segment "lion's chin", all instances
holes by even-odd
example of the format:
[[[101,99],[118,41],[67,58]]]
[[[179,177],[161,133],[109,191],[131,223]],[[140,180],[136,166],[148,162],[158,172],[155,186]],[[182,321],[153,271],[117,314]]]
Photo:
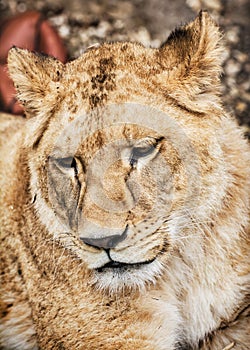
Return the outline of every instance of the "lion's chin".
[[[162,273],[163,267],[161,263],[156,259],[142,263],[132,264],[127,264],[115,262],[110,262],[100,268],[94,270],[93,281],[96,287],[100,290],[111,293],[118,293],[127,289],[130,290],[136,290],[141,291],[145,289],[149,284],[155,284],[157,280]]]

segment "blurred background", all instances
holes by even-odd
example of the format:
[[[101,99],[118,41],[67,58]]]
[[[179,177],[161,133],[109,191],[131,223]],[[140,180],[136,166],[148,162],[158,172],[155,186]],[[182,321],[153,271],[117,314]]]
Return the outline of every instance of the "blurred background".
[[[138,0],[36,0],[0,0],[0,7],[1,21],[18,13],[22,13],[28,10],[39,10],[57,30],[62,38],[68,54],[68,60],[79,56],[88,46],[105,41],[137,40],[147,46],[158,47],[166,40],[171,30],[180,24],[184,24],[195,17],[199,9],[207,9],[220,26],[224,34],[225,47],[224,56],[224,73],[222,77],[223,87],[223,99],[228,111],[236,116],[240,124],[245,130],[246,134],[250,137],[250,62],[249,58],[250,50],[250,0]]]

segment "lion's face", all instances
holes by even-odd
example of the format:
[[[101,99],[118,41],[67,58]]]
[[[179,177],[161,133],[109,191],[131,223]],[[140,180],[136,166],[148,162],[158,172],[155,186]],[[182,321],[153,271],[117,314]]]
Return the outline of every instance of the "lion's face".
[[[181,206],[187,194],[186,184],[187,180],[186,168],[181,159],[182,146],[175,140],[165,136],[160,126],[155,127],[155,120],[160,118],[168,129],[174,128],[166,118],[165,114],[146,106],[132,103],[128,104],[114,104],[101,108],[93,113],[79,115],[62,129],[54,121],[43,136],[38,146],[43,154],[41,158],[42,162],[30,162],[34,175],[32,181],[33,195],[37,194],[36,205],[43,218],[46,211],[46,227],[55,227],[55,235],[66,247],[77,252],[94,274],[95,278],[99,285],[115,289],[125,285],[143,285],[145,281],[153,281],[161,272],[164,256],[171,248],[171,237],[167,228],[171,212]],[[50,216],[51,223],[47,224]],[[53,130],[54,136],[49,130]]]
[[[181,66],[184,53],[174,55],[174,47],[179,45],[171,38],[169,44],[158,50],[148,49],[132,44],[109,44],[88,52],[77,60],[65,66],[49,58],[38,57],[25,51],[13,49],[10,69],[28,113],[38,114],[36,118],[30,119],[27,123],[26,145],[28,153],[31,182],[30,186],[38,218],[56,240],[76,255],[93,274],[93,281],[101,288],[117,290],[127,287],[142,287],[148,282],[155,282],[167,265],[173,251],[192,239],[190,235],[195,221],[199,222],[210,215],[216,202],[220,202],[224,188],[224,166],[221,160],[221,150],[217,142],[218,120],[210,114],[216,110],[216,96],[208,89],[209,79],[203,82],[205,56],[193,64],[188,52],[190,68],[185,72]],[[27,63],[33,66],[33,75],[29,78],[25,73]],[[194,42],[197,35],[198,26],[203,25],[196,20],[194,24]],[[197,46],[206,44],[198,43],[190,51],[195,57]],[[22,85],[26,89],[30,82],[30,91],[22,91]],[[19,82],[20,70],[24,75]],[[198,76],[202,82],[196,86]],[[192,72],[192,64],[198,65]],[[194,70],[197,75],[196,79],[192,76]],[[209,49],[204,47],[202,55]],[[207,64],[212,62],[209,55]],[[16,61],[19,66],[17,76]]]
[[[212,181],[209,177],[218,171],[216,164],[210,171],[203,169],[210,155],[201,153],[187,135],[185,127],[173,116],[177,113],[167,106],[164,113],[149,106],[132,103],[125,104],[110,104],[92,112],[78,114],[62,127],[57,118],[53,119],[39,143],[40,158],[31,157],[30,166],[32,170],[32,193],[37,196],[35,204],[40,218],[57,240],[79,257],[93,273],[93,281],[101,288],[119,290],[125,286],[134,287],[142,286],[149,282],[155,282],[166,266],[173,250],[177,248],[179,243],[185,241],[186,227],[193,225],[193,218],[198,217],[201,205],[203,213],[208,214],[210,208],[204,210],[202,200],[212,201],[214,194],[211,190]],[[198,141],[205,143],[205,139]]]

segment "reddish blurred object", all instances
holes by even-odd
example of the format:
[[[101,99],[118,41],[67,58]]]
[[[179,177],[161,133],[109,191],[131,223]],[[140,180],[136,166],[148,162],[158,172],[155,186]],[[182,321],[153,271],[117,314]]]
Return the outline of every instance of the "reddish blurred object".
[[[8,50],[14,45],[18,47],[23,48],[47,54],[55,57],[64,62],[66,61],[67,55],[61,39],[56,31],[44,17],[41,13],[34,11],[30,11],[15,16],[10,19],[5,20],[0,26],[0,88],[1,108],[5,111],[14,114],[23,114],[23,107],[19,104],[15,98],[15,89],[12,81],[9,77],[7,71],[7,60]]]

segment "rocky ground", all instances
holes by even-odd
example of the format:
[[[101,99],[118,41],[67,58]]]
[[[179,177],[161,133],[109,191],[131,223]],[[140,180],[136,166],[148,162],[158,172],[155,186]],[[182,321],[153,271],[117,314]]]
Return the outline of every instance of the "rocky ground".
[[[240,124],[245,128],[246,134],[250,135],[250,81],[249,77],[250,69],[249,55],[250,51],[250,23],[249,19],[250,7],[250,0],[178,0],[174,1],[168,0],[134,0],[130,1],[122,0],[40,0],[36,1],[30,0],[0,0],[0,11],[2,18],[31,9],[41,10],[57,29],[63,39],[68,52],[69,60],[80,55],[86,48],[92,44],[108,40],[134,40],[142,42],[146,46],[158,47],[167,37],[173,28],[192,19],[200,9],[207,9],[219,24],[224,32],[225,50],[224,54],[223,95],[224,102],[230,112],[235,114]]]

